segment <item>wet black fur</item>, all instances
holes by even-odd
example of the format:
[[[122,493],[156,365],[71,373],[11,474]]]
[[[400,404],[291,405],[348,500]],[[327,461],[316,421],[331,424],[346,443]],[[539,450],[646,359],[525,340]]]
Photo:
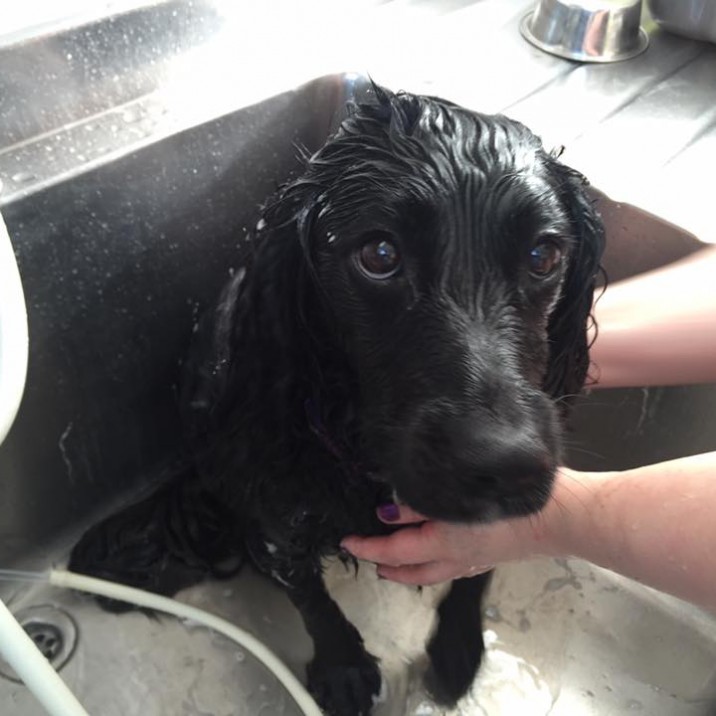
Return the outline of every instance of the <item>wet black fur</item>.
[[[323,587],[320,559],[336,552],[344,535],[385,533],[374,509],[393,494],[431,517],[459,521],[481,521],[538,511],[546,502],[561,449],[561,423],[569,401],[583,387],[588,367],[587,325],[603,242],[602,226],[585,191],[583,178],[550,156],[525,126],[501,116],[480,115],[435,98],[391,93],[376,87],[374,101],[354,108],[335,136],[306,163],[305,172],[278,192],[266,205],[254,236],[252,260],[230,282],[200,341],[185,388],[186,426],[196,465],[152,497],[89,531],[72,554],[71,567],[169,593],[247,551],[254,563],[286,588],[315,643],[315,656],[308,668],[308,685],[328,713],[343,716],[367,714],[381,683],[377,663]],[[427,683],[438,700],[450,704],[466,693],[484,652],[479,602],[490,575],[456,581],[439,610],[441,622],[427,650],[432,664]],[[375,237],[397,243],[404,263],[395,278],[376,281],[360,273],[355,256],[361,245]],[[529,250],[545,235],[560,244],[564,257],[561,268],[544,280],[529,272]]]

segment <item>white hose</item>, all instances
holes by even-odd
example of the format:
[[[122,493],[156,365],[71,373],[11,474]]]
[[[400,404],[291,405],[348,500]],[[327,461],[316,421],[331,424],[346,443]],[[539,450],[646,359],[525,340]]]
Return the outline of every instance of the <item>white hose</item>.
[[[28,330],[26,309],[20,276],[10,240],[1,215],[0,218],[0,444],[5,440],[19,408],[25,384],[28,354]],[[89,716],[79,702],[11,613],[0,599],[0,654],[52,716]]]
[[[21,281],[11,242],[1,215],[0,216],[0,443],[2,443],[10,429],[20,404],[25,384],[28,355],[28,330],[26,309]]]
[[[287,690],[305,716],[322,716],[322,712],[304,687],[293,674],[270,649],[252,635],[223,619],[192,606],[172,599],[127,586],[62,570],[52,570],[49,575],[49,581],[52,585],[86,592],[131,603],[142,607],[167,613],[182,619],[188,619],[208,627],[224,635],[251,653],[270,670]],[[69,713],[84,714],[83,710]]]
[[[28,331],[26,310],[21,281],[10,240],[3,221],[0,215],[0,444],[4,440],[13,422],[20,404],[25,384],[28,354]],[[0,654],[13,669],[52,716],[88,716],[86,712],[28,635],[15,619],[4,603],[0,599]]]
[[[61,678],[0,599],[0,653],[51,716],[89,716]]]

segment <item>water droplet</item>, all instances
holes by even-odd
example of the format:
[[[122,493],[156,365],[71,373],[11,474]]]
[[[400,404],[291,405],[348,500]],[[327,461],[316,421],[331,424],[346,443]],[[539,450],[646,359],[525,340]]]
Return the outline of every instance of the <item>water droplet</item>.
[[[131,123],[135,122],[141,118],[141,111],[136,107],[131,107],[123,111],[122,115],[122,120],[127,123]]]
[[[496,632],[492,629],[488,629],[483,632],[483,637],[486,647],[490,647],[498,641],[498,637]]]
[[[19,172],[11,176],[12,181],[18,184],[26,183],[35,179],[36,175],[30,172],[24,171]]]

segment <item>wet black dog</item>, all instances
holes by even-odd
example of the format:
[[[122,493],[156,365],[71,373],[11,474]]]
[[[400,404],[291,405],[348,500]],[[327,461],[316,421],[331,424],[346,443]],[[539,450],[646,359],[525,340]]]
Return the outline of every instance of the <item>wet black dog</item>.
[[[308,160],[303,176],[282,188],[265,208],[255,233],[253,260],[226,287],[187,386],[187,426],[195,457],[195,472],[176,480],[149,499],[91,530],[74,551],[70,567],[169,593],[223,561],[246,550],[255,564],[285,587],[313,639],[316,653],[308,668],[308,686],[327,713],[348,716],[368,713],[381,684],[378,667],[359,635],[324,590],[320,558],[335,553],[346,534],[377,534],[387,529],[375,518],[375,507],[395,495],[416,510],[436,519],[470,522],[534,513],[545,505],[560,456],[562,419],[570,398],[582,389],[588,366],[587,325],[603,242],[603,230],[578,174],[556,161],[525,126],[504,117],[479,115],[442,100],[375,89],[374,101],[357,107],[325,146]],[[452,704],[468,690],[484,652],[479,602],[490,576],[457,579],[439,609],[439,625],[429,645],[429,687],[439,701]]]

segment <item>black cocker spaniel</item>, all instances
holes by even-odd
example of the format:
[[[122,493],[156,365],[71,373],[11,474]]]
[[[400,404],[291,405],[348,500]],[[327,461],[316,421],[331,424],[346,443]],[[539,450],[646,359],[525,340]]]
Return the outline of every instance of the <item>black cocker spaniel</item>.
[[[192,448],[193,467],[145,501],[91,529],[73,551],[70,568],[169,593],[206,573],[223,574],[243,553],[282,586],[301,613],[316,650],[307,672],[309,688],[326,712],[337,716],[368,714],[381,682],[378,665],[323,586],[321,558],[338,552],[340,539],[349,534],[379,534],[389,529],[376,518],[376,506],[396,498],[434,519],[479,522],[538,512],[546,502],[561,454],[561,426],[571,399],[584,385],[589,362],[586,331],[603,243],[603,229],[580,176],[548,153],[526,127],[505,117],[477,114],[443,100],[374,88],[372,101],[354,107],[335,135],[306,162],[305,171],[268,201],[253,237],[251,260],[230,282],[200,337],[185,388],[187,439]],[[479,603],[490,575],[455,580],[439,609],[439,624],[429,644],[428,686],[438,702],[452,704],[469,689],[484,651]]]

